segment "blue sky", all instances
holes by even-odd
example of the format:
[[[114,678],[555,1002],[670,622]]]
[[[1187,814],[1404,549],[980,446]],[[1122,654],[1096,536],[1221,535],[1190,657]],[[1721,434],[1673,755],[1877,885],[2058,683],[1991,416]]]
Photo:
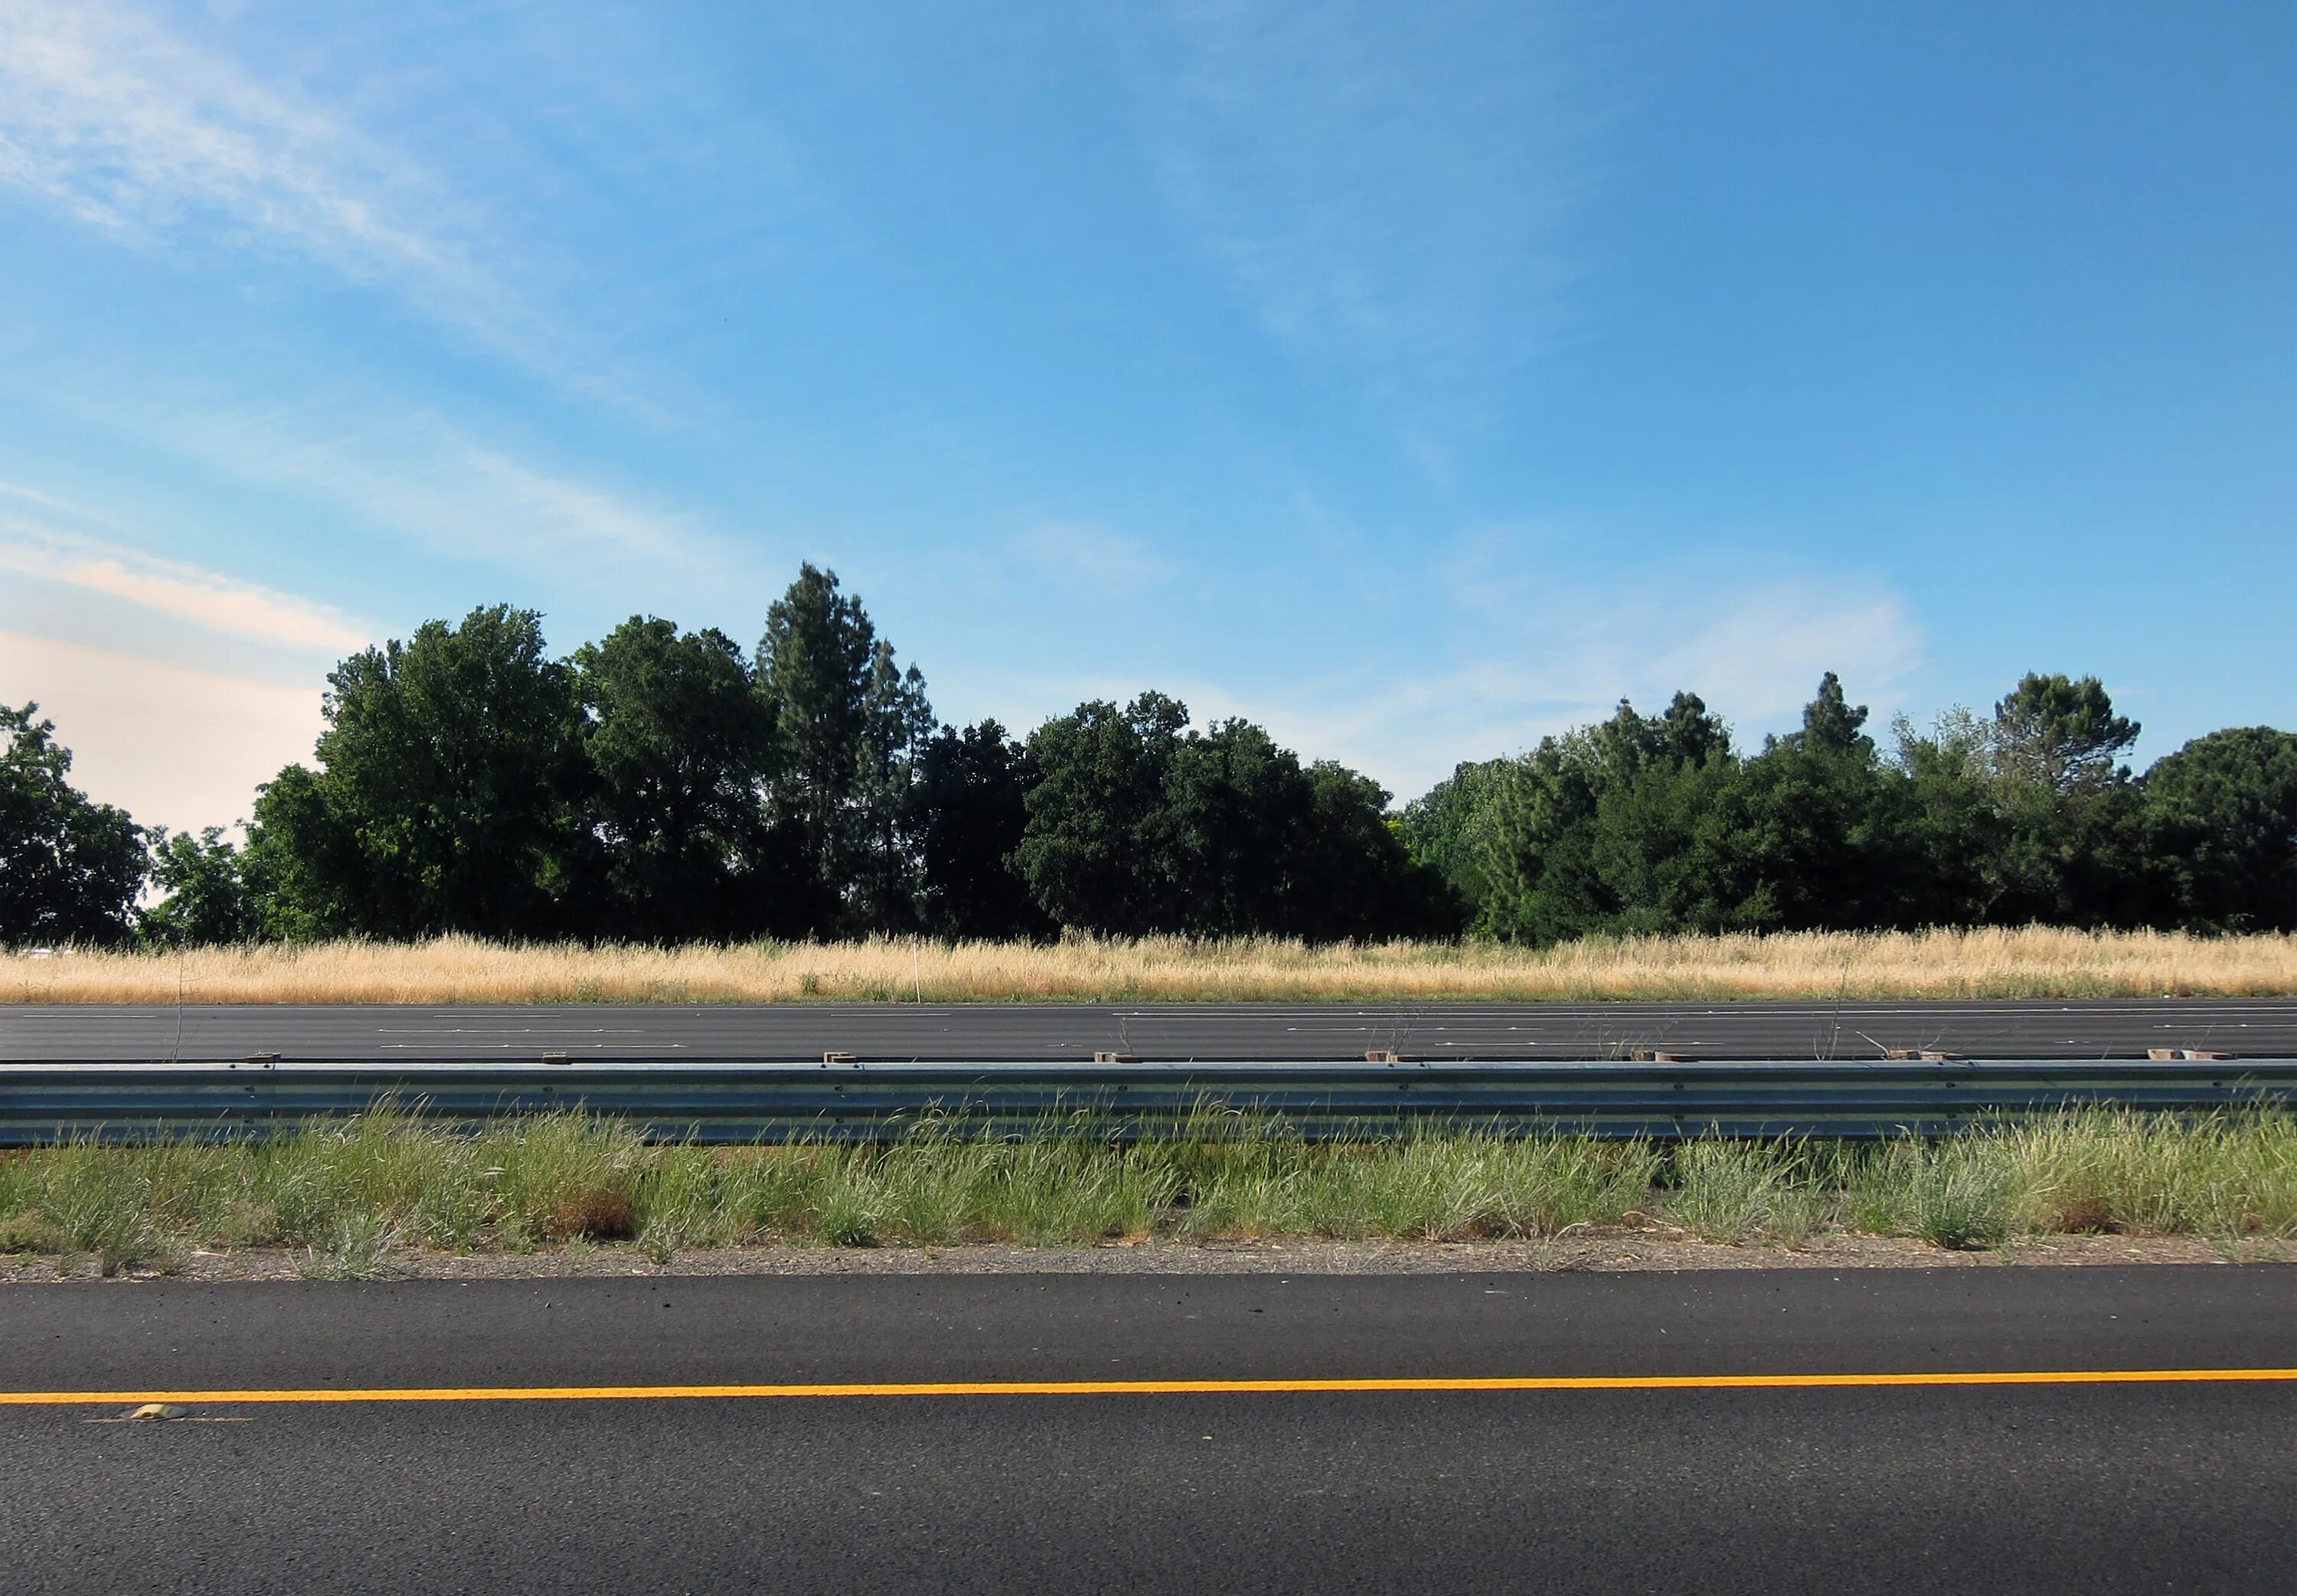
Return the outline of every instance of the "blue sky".
[[[1160,5],[128,4],[0,0],[0,696],[49,706],[94,793],[176,827],[242,816],[256,783],[309,748],[325,670],[344,651],[498,598],[539,607],[561,651],[644,611],[751,641],[801,558],[837,569],[954,720],[992,714],[1021,729],[1081,700],[1156,686],[1417,794],[1455,763],[1688,685],[1750,736],[1789,723],[1826,668],[1881,717],[1989,703],[2027,668],[2101,673],[2155,756],[2219,724],[2297,723],[2290,654],[2297,528],[2297,10],[2285,5]]]

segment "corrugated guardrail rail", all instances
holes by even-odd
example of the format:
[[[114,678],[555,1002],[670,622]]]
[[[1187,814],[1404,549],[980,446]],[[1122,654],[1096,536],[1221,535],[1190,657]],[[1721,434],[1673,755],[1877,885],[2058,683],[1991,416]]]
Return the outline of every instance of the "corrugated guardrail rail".
[[[467,1126],[502,1115],[569,1108],[626,1119],[650,1139],[732,1143],[807,1138],[871,1139],[902,1136],[925,1116],[949,1115],[974,1133],[1026,1134],[1056,1123],[1121,1140],[1213,1108],[1278,1116],[1305,1136],[1383,1133],[1417,1124],[1517,1132],[1570,1131],[1617,1137],[1934,1134],[2071,1106],[2103,1104],[2153,1110],[2210,1110],[2297,1100],[2297,1057],[2190,1061],[1968,1059],[1935,1062],[1377,1063],[1017,1064],[838,1063],[342,1065],[259,1060],[236,1065],[0,1065],[0,1147],[91,1137],[119,1140],[259,1136],[390,1103],[417,1115]]]

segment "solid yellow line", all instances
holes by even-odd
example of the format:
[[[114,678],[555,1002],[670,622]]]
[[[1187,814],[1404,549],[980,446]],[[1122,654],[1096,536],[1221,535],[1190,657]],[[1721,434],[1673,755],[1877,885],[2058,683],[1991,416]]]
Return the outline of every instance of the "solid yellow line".
[[[1068,1395],[1569,1391],[2188,1384],[2236,1382],[2297,1382],[2297,1368],[1758,1374],[1651,1376],[1044,1381],[539,1386],[0,1392],[0,1406],[169,1403],[300,1403]]]

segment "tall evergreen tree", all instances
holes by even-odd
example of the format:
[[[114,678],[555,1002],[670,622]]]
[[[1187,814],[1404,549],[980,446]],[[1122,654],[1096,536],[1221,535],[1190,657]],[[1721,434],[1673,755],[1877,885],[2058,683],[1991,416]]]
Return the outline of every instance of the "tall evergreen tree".
[[[878,638],[859,599],[841,593],[836,575],[807,564],[786,594],[771,606],[755,663],[759,685],[773,709],[782,756],[772,795],[777,814],[795,834],[811,900],[809,928],[827,933],[901,928],[910,923],[916,867],[902,829],[919,747],[934,726],[922,676],[898,669],[891,646]]]
[[[863,734],[858,753],[858,842],[852,892],[855,909],[863,924],[884,931],[906,931],[918,925],[920,863],[914,835],[914,794],[921,776],[920,761],[936,727],[923,676],[916,667],[901,670],[890,645],[881,638],[874,644],[864,701]]]
[[[1992,744],[1996,770],[2007,781],[2061,795],[2096,792],[2128,773],[2117,771],[2115,761],[2134,744],[2141,729],[2138,723],[2114,713],[2109,695],[2095,675],[2076,680],[2061,674],[2029,673],[1995,708]]]

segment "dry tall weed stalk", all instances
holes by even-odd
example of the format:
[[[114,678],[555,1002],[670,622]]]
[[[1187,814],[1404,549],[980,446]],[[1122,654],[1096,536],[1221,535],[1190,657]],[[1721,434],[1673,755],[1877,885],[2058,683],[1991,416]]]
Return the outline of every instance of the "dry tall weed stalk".
[[[1293,941],[1068,938],[1050,945],[879,938],[851,942],[672,947],[498,944],[459,936],[408,944],[352,942],[202,950],[181,955],[82,951],[0,958],[0,1003],[275,1003],[970,1001],[1524,1000],[2297,996],[2297,937],[2283,934],[2212,938],[2160,933],[2097,933],[2031,929],[1673,937],[1584,942],[1538,950],[1481,943],[1379,943],[1311,947]]]

